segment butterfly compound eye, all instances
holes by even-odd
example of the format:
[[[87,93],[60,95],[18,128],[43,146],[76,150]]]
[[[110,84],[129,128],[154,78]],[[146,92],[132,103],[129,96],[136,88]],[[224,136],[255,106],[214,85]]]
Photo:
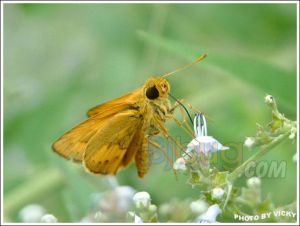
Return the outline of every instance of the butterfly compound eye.
[[[146,90],[146,97],[151,100],[155,99],[159,97],[159,92],[155,86],[151,87]]]

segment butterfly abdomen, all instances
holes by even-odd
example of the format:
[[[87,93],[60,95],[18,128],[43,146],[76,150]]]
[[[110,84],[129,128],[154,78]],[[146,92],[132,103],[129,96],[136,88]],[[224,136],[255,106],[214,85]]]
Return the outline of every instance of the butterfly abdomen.
[[[148,146],[148,137],[145,137],[143,143],[143,144],[140,150],[138,150],[135,156],[135,160],[138,174],[138,176],[142,178],[148,171],[149,167],[149,163]]]

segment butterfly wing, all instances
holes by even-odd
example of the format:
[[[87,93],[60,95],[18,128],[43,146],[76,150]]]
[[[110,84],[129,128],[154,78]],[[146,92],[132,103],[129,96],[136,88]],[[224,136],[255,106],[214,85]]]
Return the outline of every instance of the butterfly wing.
[[[85,121],[72,129],[63,135],[63,136],[53,143],[52,148],[55,152],[67,159],[71,159],[76,162],[82,162],[84,152],[90,139],[105,125],[110,118],[119,113],[128,109],[133,109],[137,103],[140,97],[141,89],[135,92],[129,93],[129,94],[103,104],[90,110],[88,114],[89,114],[90,118]],[[131,97],[128,99],[125,97]]]
[[[117,114],[109,119],[103,126],[90,140],[87,145],[84,155],[84,164],[87,170],[93,173],[98,174],[116,174],[118,169],[131,162],[137,149],[132,150],[128,147],[133,143],[133,138],[137,139],[136,134],[140,133],[142,125],[142,117],[132,110],[128,110]],[[126,156],[127,151],[131,150],[131,151],[127,153],[131,156]],[[127,163],[125,164],[123,163],[123,159]]]
[[[76,162],[82,162],[83,153],[85,149],[88,142],[103,125],[108,118],[96,117],[92,117],[72,129],[66,133],[56,141],[53,143],[52,148],[58,154],[67,159],[70,159]]]
[[[135,133],[135,134],[124,156],[122,160],[122,167],[124,167],[128,166],[131,162],[135,160],[135,157],[138,152],[143,149],[143,144],[145,141],[146,136],[145,135],[143,130],[141,129]]]
[[[138,107],[136,105],[140,98],[142,93],[142,89],[141,88],[133,92],[127,94],[111,101],[106,102],[106,103],[98,105],[99,106],[94,107],[87,112],[88,117],[91,117],[100,114],[104,116],[108,116],[113,114],[115,112],[120,112],[126,110],[130,108],[134,108]]]

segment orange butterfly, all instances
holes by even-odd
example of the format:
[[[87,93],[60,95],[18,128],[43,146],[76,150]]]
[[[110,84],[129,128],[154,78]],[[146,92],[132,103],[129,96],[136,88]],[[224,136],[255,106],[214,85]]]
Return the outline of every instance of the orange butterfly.
[[[143,177],[147,172],[149,167],[148,148],[148,142],[151,137],[160,133],[168,138],[168,132],[164,125],[166,119],[172,118],[172,114],[175,108],[171,108],[170,102],[168,97],[170,90],[170,84],[165,78],[194,64],[204,59],[207,55],[205,54],[192,63],[160,77],[153,77],[147,80],[142,87],[128,94],[95,107],[89,110],[87,114],[89,118],[66,133],[52,145],[53,150],[67,159],[82,163],[88,171],[97,174],[115,174],[121,169],[135,161],[139,177]]]

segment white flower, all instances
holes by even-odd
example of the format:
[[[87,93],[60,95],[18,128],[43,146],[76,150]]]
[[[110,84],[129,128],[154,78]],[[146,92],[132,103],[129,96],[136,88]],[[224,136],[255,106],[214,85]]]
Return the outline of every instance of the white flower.
[[[184,158],[182,157],[179,158],[174,162],[173,167],[175,170],[184,172],[188,169],[187,168],[185,164],[186,163]]]
[[[214,138],[211,136],[198,136],[198,137],[194,139],[188,144],[188,148],[191,148],[195,150],[199,155],[200,153],[201,152],[207,155],[211,152],[215,152],[229,149],[228,147],[224,146]]]
[[[256,188],[260,186],[261,182],[260,178],[256,177],[251,177],[253,178],[249,178],[247,181],[247,186],[250,188]]]
[[[37,204],[31,204],[26,206],[19,212],[19,216],[22,222],[29,223],[37,223],[41,221],[41,217],[46,213],[45,209],[41,206]]]
[[[219,187],[215,188],[212,190],[212,198],[218,200],[220,200],[223,196],[225,192],[222,188],[217,188]]]
[[[141,209],[143,208],[148,209],[151,203],[151,199],[149,193],[148,193],[144,191],[143,192],[139,192],[137,193],[133,196],[133,200],[135,204],[135,205],[138,209],[141,208]]]
[[[228,147],[224,146],[214,138],[211,136],[207,136],[207,129],[206,122],[205,118],[203,114],[197,114],[194,119],[194,126],[195,136],[196,138],[191,141],[187,146],[188,147],[187,151],[191,151],[193,148],[197,153],[198,154],[203,153],[206,155],[211,152],[215,152],[229,149]]]
[[[274,99],[273,96],[269,95],[266,95],[265,98],[265,103],[269,105],[270,105],[274,103]]]
[[[249,148],[253,146],[255,143],[255,138],[251,137],[247,137],[244,143],[245,146]]]
[[[120,186],[116,188],[115,187],[115,192],[118,197],[132,197],[134,195],[135,191],[132,187],[128,186]]]
[[[128,186],[120,186],[115,188],[114,193],[116,194],[117,198],[117,205],[119,210],[125,211],[129,210],[132,203],[132,198],[135,192],[135,191],[132,187]]]
[[[205,201],[201,200],[199,200],[191,202],[190,207],[190,208],[193,213],[198,215],[201,214],[207,210],[208,206],[208,205]]]
[[[197,220],[199,223],[216,223],[216,219],[218,215],[222,212],[219,206],[220,205],[215,204],[213,205],[211,205],[205,213],[200,216]]]
[[[57,219],[54,215],[50,214],[46,214],[42,216],[41,221],[43,223],[57,223]]]

